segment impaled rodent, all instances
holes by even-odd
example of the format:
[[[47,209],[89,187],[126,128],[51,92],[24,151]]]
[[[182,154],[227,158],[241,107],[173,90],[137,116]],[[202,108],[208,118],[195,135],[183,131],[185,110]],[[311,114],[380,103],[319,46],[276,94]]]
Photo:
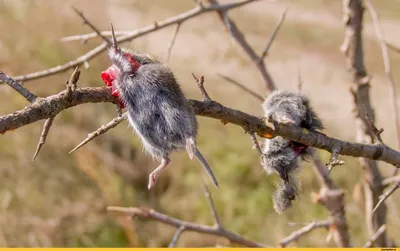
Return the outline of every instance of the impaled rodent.
[[[278,188],[273,197],[275,210],[280,213],[290,207],[297,194],[297,187],[296,182],[293,176],[293,172],[298,168],[298,157],[304,159],[312,154],[307,146],[300,143],[288,140],[280,136],[274,138],[265,140],[263,151],[265,155],[264,168],[268,173],[275,171],[279,174],[282,180],[282,184]],[[266,119],[270,122],[289,124],[305,128],[312,131],[323,130],[323,125],[321,121],[313,110],[307,97],[301,94],[280,90],[271,93],[262,104]]]
[[[158,177],[170,162],[169,156],[171,152],[186,148],[190,158],[197,157],[212,180],[215,186],[218,186],[217,180],[209,166],[195,145],[198,127],[195,115],[188,101],[185,97],[171,70],[165,65],[148,55],[138,53],[134,53],[127,50],[118,48],[113,33],[113,45],[109,50],[109,56],[113,64],[112,66],[102,73],[102,78],[106,85],[111,86],[113,91],[113,95],[119,98],[122,106],[126,106],[128,114],[128,119],[130,124],[141,140],[144,147],[154,158],[161,160],[161,164],[150,174],[148,188],[149,189],[154,185]]]

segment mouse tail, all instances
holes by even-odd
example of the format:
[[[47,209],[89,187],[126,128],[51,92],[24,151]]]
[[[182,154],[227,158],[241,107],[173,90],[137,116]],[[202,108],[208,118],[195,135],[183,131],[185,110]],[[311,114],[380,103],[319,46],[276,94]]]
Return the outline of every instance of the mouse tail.
[[[213,172],[209,166],[207,162],[198,149],[194,146],[194,154],[200,162],[207,173],[215,186],[218,188],[218,182]]]
[[[190,159],[192,159],[194,155],[198,159],[209,176],[215,186],[218,187],[218,182],[213,172],[209,166],[207,162],[203,156],[200,152],[195,145],[194,139],[191,137],[190,137],[186,139],[186,149],[188,153]]]

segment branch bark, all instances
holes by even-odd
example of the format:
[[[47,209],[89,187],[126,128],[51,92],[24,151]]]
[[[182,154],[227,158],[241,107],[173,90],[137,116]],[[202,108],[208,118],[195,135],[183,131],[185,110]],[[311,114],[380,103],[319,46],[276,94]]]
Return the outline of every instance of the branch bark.
[[[364,8],[362,4],[362,0],[343,0],[343,4],[345,28],[345,38],[341,50],[347,57],[348,67],[351,73],[353,81],[351,88],[351,92],[354,98],[355,113],[357,136],[357,142],[370,144],[373,140],[374,136],[369,127],[369,122],[374,123],[375,118],[373,109],[370,100],[369,92],[370,86],[370,78],[367,74],[364,64],[364,60],[362,38],[362,27]],[[383,191],[382,181],[382,177],[378,167],[377,162],[370,159],[360,158],[360,164],[364,171],[364,186],[366,197],[366,217],[369,234],[372,236],[386,220],[386,206],[382,205],[376,213],[372,215],[373,205],[377,204]],[[383,247],[388,245],[388,241],[384,232],[376,241],[377,245]],[[368,114],[368,120],[365,115]]]
[[[220,120],[225,123],[231,123],[240,126],[247,132],[254,132],[262,137],[265,135],[280,136],[310,146],[331,152],[336,149],[339,149],[339,154],[356,157],[380,160],[396,166],[400,168],[400,153],[385,145],[380,145],[357,143],[353,143],[333,138],[320,133],[307,130],[303,128],[289,125],[280,124],[274,129],[267,126],[261,117],[254,116],[235,109],[228,108],[217,102],[213,101],[206,101],[188,100],[197,115]],[[68,98],[65,90],[59,93],[45,98],[39,98],[33,103],[21,110],[0,117],[0,133],[3,134],[10,130],[14,130],[21,127],[56,115],[62,111],[69,108],[87,103],[93,103],[106,102],[116,104],[118,102],[111,94],[111,90],[106,87],[88,87],[84,88],[77,88],[72,94],[70,98]]]

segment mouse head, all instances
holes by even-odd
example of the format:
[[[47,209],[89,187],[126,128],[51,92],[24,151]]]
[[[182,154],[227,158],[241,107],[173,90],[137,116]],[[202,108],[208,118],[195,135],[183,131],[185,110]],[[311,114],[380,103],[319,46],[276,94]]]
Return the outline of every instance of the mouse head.
[[[112,86],[114,81],[118,78],[121,73],[128,74],[132,74],[136,73],[139,68],[143,65],[160,63],[159,61],[153,58],[149,55],[137,53],[132,52],[127,49],[122,48],[118,48],[117,42],[115,36],[113,27],[111,24],[112,32],[112,41],[111,45],[108,50],[108,54],[113,64],[106,70],[101,73],[101,77],[106,86]]]

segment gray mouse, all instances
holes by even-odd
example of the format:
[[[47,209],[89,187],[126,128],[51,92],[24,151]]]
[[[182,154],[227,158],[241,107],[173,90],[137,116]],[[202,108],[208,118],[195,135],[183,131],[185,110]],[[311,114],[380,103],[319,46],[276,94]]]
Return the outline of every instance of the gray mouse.
[[[188,101],[185,97],[173,73],[169,67],[149,55],[133,52],[123,48],[118,48],[113,29],[112,44],[108,49],[108,53],[113,65],[102,73],[102,78],[106,85],[112,87],[112,95],[119,98],[121,107],[126,107],[128,115],[128,121],[140,139],[146,151],[154,158],[161,161],[160,165],[149,175],[148,190],[156,183],[157,179],[171,161],[170,156],[171,152],[186,149],[191,160],[195,155],[210,177],[214,185],[218,188],[218,183],[216,178],[208,164],[196,146],[196,138],[198,131],[197,121],[194,113]]]
[[[279,174],[283,182],[278,188],[273,197],[275,210],[280,213],[290,207],[297,194],[296,190],[296,182],[293,176],[293,172],[298,168],[298,162],[299,158],[304,159],[311,156],[311,152],[308,146],[300,143],[288,140],[280,136],[270,139],[266,139],[264,145],[263,151],[265,155],[264,168],[268,173],[275,171]],[[304,95],[282,90],[271,92],[262,105],[267,122],[289,124],[313,131],[323,130],[323,124],[311,106],[308,98]]]

